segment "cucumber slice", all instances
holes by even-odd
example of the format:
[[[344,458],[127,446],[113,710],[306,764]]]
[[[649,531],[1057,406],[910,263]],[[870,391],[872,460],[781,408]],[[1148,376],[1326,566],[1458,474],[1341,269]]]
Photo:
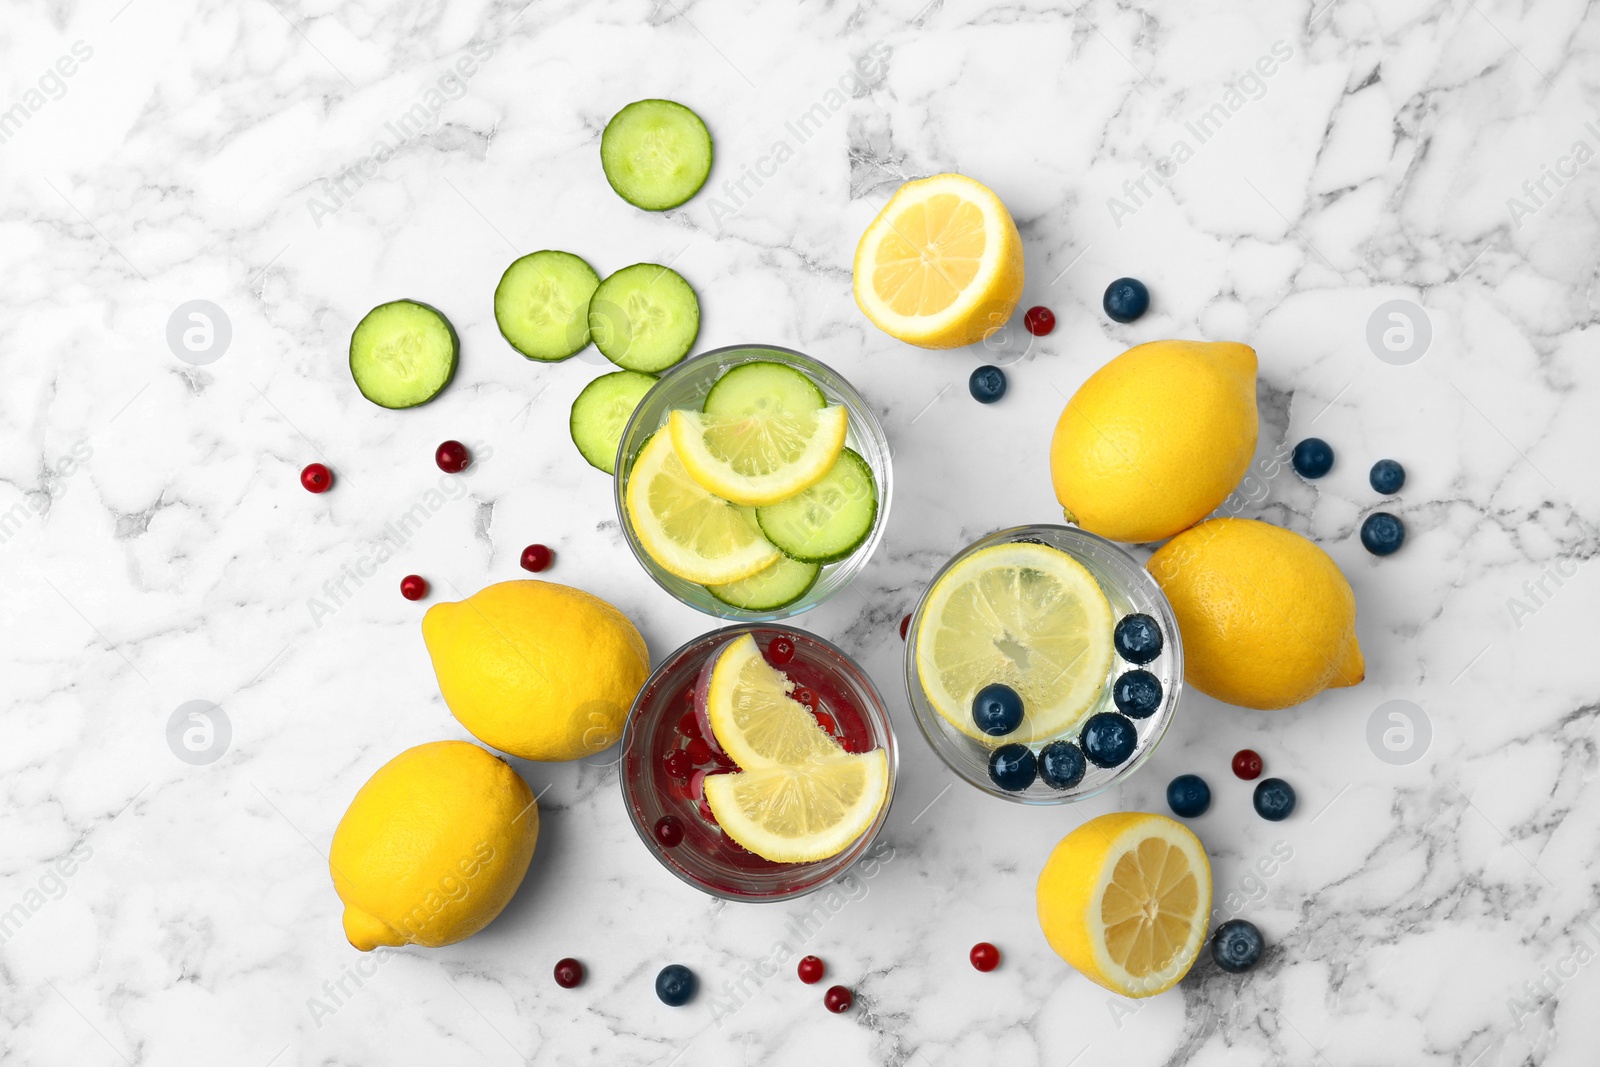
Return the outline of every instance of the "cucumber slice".
[[[452,379],[459,357],[459,339],[452,325],[438,309],[414,300],[399,300],[377,306],[367,313],[352,333],[349,350],[349,366],[357,387],[368,400],[388,409],[403,409],[418,406],[434,398]]]
[[[638,404],[657,380],[656,376],[633,371],[615,371],[592,380],[578,395],[572,405],[569,425],[571,437],[578,450],[591,465],[613,475],[619,443],[627,422]]]
[[[691,109],[669,100],[647,99],[628,104],[607,123],[601,140],[601,159],[606,178],[618,195],[634,206],[648,210],[667,210],[688,201],[704,184],[712,167],[713,153],[712,140],[703,121]]]
[[[756,509],[758,523],[764,535],[787,556],[803,562],[821,564],[836,562],[849,556],[870,534],[878,512],[877,490],[871,469],[859,454],[846,447],[835,464],[819,482],[786,501]]]
[[[605,357],[624,369],[651,373],[660,372],[683,360],[693,345],[699,330],[699,304],[693,290],[681,276],[667,267],[651,263],[640,263],[621,269],[601,282],[591,298],[588,309],[588,321],[594,343]]]
[[[521,257],[508,266],[496,290],[494,300],[495,319],[503,336],[519,353],[532,360],[555,362],[567,359],[587,346],[590,340],[587,310],[591,296],[601,281],[597,273],[580,257],[563,251],[543,250]]]
[[[781,363],[761,361],[742,364],[729,370],[716,381],[704,400],[703,411],[708,414],[738,416],[819,410],[827,405],[826,397],[815,383],[800,371]]]
[[[718,600],[737,608],[753,611],[771,611],[793,603],[805,595],[814,584],[821,570],[821,565],[803,562],[781,556],[775,563],[750,578],[724,585],[706,586],[707,590]]]

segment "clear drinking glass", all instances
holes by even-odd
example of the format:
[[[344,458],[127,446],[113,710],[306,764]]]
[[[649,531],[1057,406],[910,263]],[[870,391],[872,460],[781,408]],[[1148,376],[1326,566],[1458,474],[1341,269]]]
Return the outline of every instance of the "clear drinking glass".
[[[1134,557],[1117,544],[1072,526],[1039,525],[1002,530],[973,543],[947,562],[927,587],[912,616],[905,645],[905,685],[919,728],[939,757],[964,780],[990,794],[1014,802],[1039,805],[1071,802],[1094,796],[1135,772],[1154,750],[1166,730],[1183,690],[1183,652],[1176,619],[1157,582]],[[1084,779],[1070,790],[1055,790],[1038,778],[1025,790],[1013,792],[999,788],[988,775],[988,757],[1005,739],[996,737],[994,745],[983,744],[952,727],[928,701],[918,676],[915,654],[928,592],[959,562],[982,548],[1018,541],[1042,542],[1068,554],[1088,570],[1107,597],[1115,620],[1136,612],[1154,617],[1164,639],[1161,655],[1141,668],[1154,674],[1162,684],[1163,702],[1156,712],[1144,719],[1132,719],[1139,737],[1133,756],[1115,768],[1102,768],[1088,762]],[[1102,689],[1084,718],[1102,711],[1116,711],[1110,691],[1117,675],[1136,667],[1114,654]],[[1055,737],[1029,745],[1035,752]],[[1058,736],[1077,743],[1077,732]]]
[[[619,775],[626,808],[642,841],[663,866],[690,885],[724,900],[747,902],[784,900],[809,893],[838,879],[869,850],[886,821],[893,795],[897,761],[896,741],[887,710],[868,676],[839,648],[805,631],[787,627],[738,625],[696,637],[670,655],[652,674],[633,703],[624,730]],[[772,863],[741,848],[701,814],[688,782],[673,777],[667,770],[666,757],[689,740],[679,725],[693,709],[693,690],[703,665],[731,641],[747,633],[752,633],[765,656],[771,639],[782,635],[794,643],[794,659],[779,668],[798,685],[811,689],[819,698],[819,707],[837,726],[836,734],[851,751],[885,750],[890,787],[882,809],[870,829],[836,857],[805,863]],[[658,835],[657,826],[665,817],[674,820],[683,833],[678,845],[666,846]]]
[[[615,469],[614,495],[619,524],[633,554],[654,581],[680,601],[710,615],[746,622],[768,622],[792,617],[818,605],[853,581],[870,559],[886,528],[892,486],[890,448],[883,428],[863,398],[843,377],[826,365],[799,352],[770,345],[736,345],[707,352],[683,362],[665,373],[640,402],[622,434]],[[782,363],[807,375],[821,390],[830,404],[842,404],[848,412],[847,446],[860,454],[873,472],[879,499],[874,526],[865,541],[846,559],[823,567],[811,589],[797,601],[772,611],[743,610],[718,600],[705,587],[673,575],[659,566],[640,545],[625,506],[626,487],[633,464],[647,440],[664,426],[671,410],[681,408],[699,410],[712,385],[728,370],[741,364],[758,361]]]

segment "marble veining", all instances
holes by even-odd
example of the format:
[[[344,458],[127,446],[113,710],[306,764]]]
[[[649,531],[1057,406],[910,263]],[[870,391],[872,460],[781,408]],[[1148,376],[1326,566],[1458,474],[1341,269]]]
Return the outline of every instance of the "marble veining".
[[[1559,0],[1010,3],[760,4],[725,0],[355,3],[21,0],[0,34],[0,428],[0,654],[5,682],[0,830],[0,1058],[11,1064],[806,1063],[1493,1065],[1591,1064],[1600,1030],[1600,811],[1593,651],[1600,496],[1594,474],[1600,121],[1593,6]],[[442,705],[400,577],[415,569],[448,598],[511,577],[529,541],[556,547],[554,578],[606,596],[636,620],[657,657],[714,625],[647,582],[620,539],[607,480],[579,460],[566,435],[568,405],[604,362],[592,351],[557,367],[522,361],[497,336],[489,294],[512,257],[543,247],[573,249],[605,272],[642,260],[671,262],[703,295],[701,350],[751,339],[798,347],[843,370],[880,414],[896,451],[889,535],[859,582],[800,622],[855,654],[890,698],[904,759],[883,862],[830,895],[763,908],[715,903],[655,867],[626,820],[610,762],[518,766],[542,798],[542,840],[526,885],[487,932],[447,949],[359,955],[343,942],[324,850],[358,784],[402,747],[464,733]],[[898,621],[949,554],[994,528],[1056,518],[1045,450],[1064,397],[1121,348],[1165,336],[1244,340],[1260,353],[1260,454],[1230,508],[1305,532],[1335,556],[1356,589],[1368,679],[1286,712],[1244,712],[1190,692],[1159,752],[1125,787],[1073,809],[1019,810],[956,783],[921,741],[903,697]],[[1170,994],[1136,1003],[1105,995],[1051,955],[1033,917],[1033,881],[1052,843],[1092,813],[1164,809],[1165,782],[1186,770],[1206,775],[1216,800],[1194,825],[1213,858],[1218,917],[1249,916],[1272,946],[1257,971],[1230,978],[1204,962]],[[993,186],[1015,214],[1027,248],[1025,303],[1053,307],[1058,330],[1033,340],[1016,324],[972,351],[922,353],[883,337],[854,308],[849,269],[857,237],[901,180],[956,168]],[[685,207],[653,216],[622,203],[599,174],[598,132],[621,104],[647,95],[681,99],[707,118],[718,156],[709,186]],[[443,307],[464,341],[457,380],[433,405],[396,415],[362,401],[344,367],[348,332],[370,306],[402,295]],[[1358,545],[1370,463],[1386,456],[1406,464],[1404,551],[1379,561]],[[1256,819],[1227,759],[1247,745],[1299,790],[1300,811],[1281,825]],[[229,730],[215,763],[180,761],[167,734],[191,700],[221,707]],[[837,1018],[775,958],[799,941],[857,990],[857,1010]],[[229,335],[214,361],[176,355],[167,331],[190,300],[221,308]],[[1100,292],[1123,273],[1151,285],[1152,312],[1124,327],[1099,314]],[[695,968],[705,991],[689,1009],[667,1010],[649,992],[655,970],[673,960]],[[1338,450],[1332,475],[1306,484],[1282,463],[1286,445],[1315,433]],[[970,402],[965,379],[983,361],[1005,366],[1011,391],[995,409]],[[441,479],[430,454],[450,436],[475,444],[477,465]],[[336,491],[309,497],[296,474],[315,458],[336,470]],[[589,965],[584,987],[561,991],[549,971],[566,954]],[[979,939],[1002,946],[1002,969],[979,975],[965,957]],[[423,515],[363,578],[389,528],[420,505]]]

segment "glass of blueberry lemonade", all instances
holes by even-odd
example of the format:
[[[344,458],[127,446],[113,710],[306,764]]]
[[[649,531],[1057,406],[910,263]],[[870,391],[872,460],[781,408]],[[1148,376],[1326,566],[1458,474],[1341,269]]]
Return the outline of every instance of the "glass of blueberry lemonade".
[[[867,675],[837,647],[804,631],[776,624],[733,626],[697,637],[674,652],[656,669],[637,696],[625,725],[620,777],[626,806],[639,837],[665,867],[690,885],[728,901],[774,901],[802,895],[837,879],[870,849],[888,814],[897,762],[895,737],[883,702]]]
[[[995,796],[1030,805],[1062,803],[1094,796],[1133,772],[1146,760],[1164,734],[1182,691],[1183,655],[1176,620],[1158,584],[1121,546],[1075,527],[1042,525],[1003,530],[981,539],[954,556],[932,580],[912,616],[906,635],[905,684],[920,729],[940,758],[965,780]]]

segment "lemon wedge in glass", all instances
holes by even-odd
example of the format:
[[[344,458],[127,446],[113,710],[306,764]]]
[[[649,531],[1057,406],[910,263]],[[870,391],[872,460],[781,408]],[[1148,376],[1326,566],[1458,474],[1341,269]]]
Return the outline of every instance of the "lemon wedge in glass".
[[[704,796],[723,831],[744,848],[770,861],[783,863],[822,860],[841,853],[870,829],[888,799],[888,764],[884,749],[858,754],[842,754],[833,758],[788,766],[770,765],[736,773],[711,776],[704,780]]]
[[[982,549],[963,559],[937,581],[923,606],[915,652],[918,678],[930,705],[957,730],[986,744],[1035,741],[1057,736],[1076,726],[1094,704],[1105,683],[1113,653],[1113,616],[1105,595],[1090,572],[1070,556],[1048,545],[1015,541]],[[977,691],[992,682],[1008,685],[1022,697],[1025,715],[1019,727],[1002,739],[983,734],[972,721],[971,706]]]
[[[709,492],[688,474],[674,449],[669,433],[657,432],[642,448],[631,470],[625,493],[625,506],[636,537],[648,555],[665,570],[690,582],[713,585],[735,582],[755,575],[777,561],[781,553],[764,537],[747,512]]]
[[[820,481],[834,465],[844,448],[848,423],[847,410],[835,404],[818,410],[777,411],[740,415],[722,415],[676,409],[671,413],[668,426],[675,451],[689,475],[707,491],[733,503],[755,507],[770,505],[791,498]]]

